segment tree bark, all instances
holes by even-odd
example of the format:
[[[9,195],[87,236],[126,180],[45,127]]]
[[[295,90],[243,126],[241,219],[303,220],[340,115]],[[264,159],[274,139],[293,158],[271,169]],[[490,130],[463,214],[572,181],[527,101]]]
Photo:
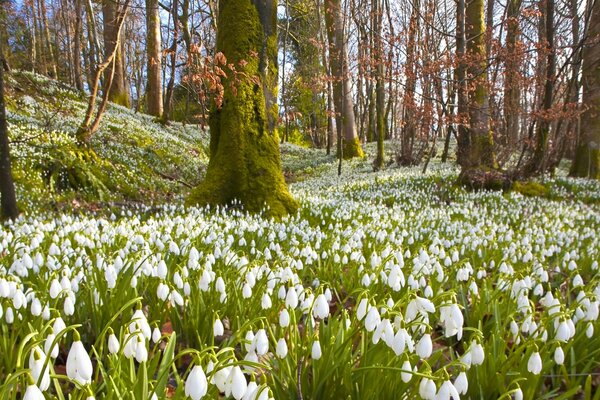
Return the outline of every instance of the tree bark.
[[[384,85],[385,71],[382,37],[383,33],[382,24],[382,20],[383,14],[380,0],[372,0],[373,8],[372,12],[375,50],[375,56],[376,68],[375,72],[376,80],[376,109],[377,143],[377,154],[373,166],[375,170],[381,170],[384,166],[384,141],[386,132],[385,109],[385,89]]]
[[[162,58],[160,21],[158,0],[146,0],[146,24],[147,36],[146,40],[147,54],[147,75],[146,98],[147,113],[158,118],[162,117],[163,111],[162,76]],[[175,19],[174,23],[178,23]]]
[[[84,90],[82,69],[81,68],[81,62],[82,46],[81,42],[82,34],[82,16],[83,12],[82,1],[84,0],[75,0],[75,22],[73,44],[73,66],[74,80],[76,88],[80,91]]]
[[[343,18],[340,0],[326,0],[325,5],[325,16],[328,34],[330,54],[330,64],[332,71],[334,82],[333,87],[334,97],[338,126],[338,136],[343,137],[342,156],[347,159],[358,157],[363,157],[364,155],[357,132],[356,127],[351,85],[349,77],[349,70],[346,44],[344,35]]]
[[[15,189],[12,175],[7,120],[5,104],[4,81],[4,55],[2,47],[2,43],[0,43],[0,72],[0,217],[3,219],[13,219],[19,216],[19,211],[17,206]]]
[[[506,142],[509,146],[513,147],[518,143],[519,127],[519,108],[521,87],[518,82],[520,82],[520,64],[522,56],[517,53],[520,34],[520,27],[519,20],[521,5],[521,0],[508,0],[507,8],[506,35],[506,52],[505,65],[504,88],[504,100],[503,109],[505,122]]]
[[[467,3],[466,9],[465,28],[467,58],[469,58],[468,75],[470,89],[468,95],[470,148],[467,168],[497,168],[492,131],[490,125],[487,62],[487,57],[485,46],[484,0],[472,0]]]
[[[583,55],[582,80],[583,92],[583,104],[587,108],[581,117],[581,132],[575,158],[570,172],[572,176],[600,179],[600,1],[594,1],[587,29],[587,42],[584,48]]]
[[[277,5],[275,0],[219,0],[217,42],[216,51],[223,53],[228,62],[236,66],[238,79],[230,77],[225,78],[223,84],[224,89],[222,107],[213,109],[210,119],[210,158],[205,180],[194,190],[189,199],[189,203],[204,205],[231,205],[241,202],[247,211],[258,212],[267,207],[267,214],[278,217],[295,211],[298,205],[289,193],[282,174],[276,122],[278,117],[276,92],[278,80],[277,65]]]
[[[104,91],[108,91],[108,100],[115,103],[129,108],[131,104],[126,83],[123,53],[121,41],[116,39],[119,35],[117,35],[117,9],[119,4],[118,0],[103,0],[102,7],[104,26],[104,47],[105,59],[115,51],[114,63],[115,61],[114,74],[114,78],[110,78],[111,70],[106,71],[104,78]],[[112,81],[111,87],[107,89],[107,83],[110,79]]]

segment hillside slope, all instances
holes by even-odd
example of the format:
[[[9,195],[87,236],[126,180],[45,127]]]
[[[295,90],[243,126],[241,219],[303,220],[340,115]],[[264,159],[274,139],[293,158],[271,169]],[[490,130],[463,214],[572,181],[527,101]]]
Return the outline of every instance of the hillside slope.
[[[87,97],[65,85],[28,72],[13,72],[7,76],[7,106],[10,138],[12,142],[13,168],[20,205],[25,210],[39,207],[50,208],[63,204],[132,201],[151,203],[179,196],[198,181],[207,160],[205,149],[208,143],[208,134],[197,126],[175,124],[165,125],[155,122],[152,117],[110,104],[98,132],[92,140],[90,149],[81,149],[76,144],[74,134],[84,115],[87,105]]]

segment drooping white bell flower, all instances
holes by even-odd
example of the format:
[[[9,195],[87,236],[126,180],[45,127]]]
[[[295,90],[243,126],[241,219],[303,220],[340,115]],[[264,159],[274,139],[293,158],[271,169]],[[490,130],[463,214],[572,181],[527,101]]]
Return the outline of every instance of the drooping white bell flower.
[[[46,338],[44,346],[44,352],[51,357],[55,359],[58,355],[59,354],[59,350],[58,343],[54,344],[54,347],[53,344],[56,337],[54,333],[50,333]]]
[[[141,331],[144,337],[148,340],[151,338],[151,328],[143,311],[141,308],[138,308],[132,316],[131,321],[132,321],[129,326],[129,333],[133,333],[137,331]]]
[[[285,307],[280,313],[279,316],[279,323],[282,328],[285,328],[289,326],[290,321],[290,317],[289,313]]]
[[[190,372],[186,380],[185,385],[185,395],[189,397],[193,400],[199,400],[205,396],[207,392],[208,388],[208,384],[206,376],[203,369],[200,365],[195,365]]]
[[[254,347],[256,351],[257,355],[261,356],[265,355],[268,351],[269,345],[268,338],[265,330],[263,329],[259,329],[256,334],[254,338]]]
[[[66,363],[67,376],[72,380],[76,381],[83,385],[91,383],[91,380],[93,372],[93,367],[89,356],[85,348],[80,339],[79,334],[75,330],[74,337],[74,341],[69,352]]]
[[[435,397],[436,400],[460,400],[460,396],[457,390],[450,380],[448,380],[443,382],[437,393]]]
[[[292,309],[298,308],[297,307],[299,303],[298,295],[295,288],[294,287],[290,287],[287,291],[285,303],[287,308],[288,307]]]
[[[437,389],[434,381],[428,378],[424,378],[420,380],[419,389],[419,394],[423,400],[434,400],[437,392]]]
[[[50,384],[50,364],[48,363],[44,366],[46,362],[46,356],[39,346],[35,346],[32,350],[29,357],[29,363],[30,373],[32,378],[36,385],[39,384],[38,388],[42,391],[46,391]]]
[[[280,338],[278,341],[276,349],[276,354],[278,357],[283,359],[287,356],[288,350],[287,344],[284,338]]]
[[[138,342],[135,351],[135,359],[140,363],[147,361],[148,355],[148,350],[147,350],[145,341],[143,340],[141,336],[138,336]]]
[[[316,298],[313,307],[313,314],[314,318],[321,319],[326,319],[329,315],[329,305],[327,300],[324,294],[319,294]]]
[[[485,357],[485,353],[483,348],[481,344],[473,340],[471,344],[470,350],[471,358],[471,364],[474,365],[481,365],[483,362]]]
[[[23,398],[23,400],[45,400],[45,398],[41,390],[34,384],[30,384],[27,388],[25,394]]]
[[[232,366],[228,366],[218,370],[214,372],[211,381],[218,389],[223,394],[226,390],[226,386],[227,380],[233,367]],[[209,370],[212,368],[207,368],[207,371],[211,371]],[[210,362],[208,366],[210,367]]]
[[[213,333],[214,337],[221,336],[224,334],[224,328],[223,324],[219,318],[217,318],[214,323],[213,326]]]
[[[408,383],[412,378],[412,373],[406,371],[412,371],[411,363],[407,360],[405,360],[401,368],[403,370],[401,373],[401,378],[404,383]]]
[[[117,338],[113,332],[112,331],[109,335],[108,342],[108,348],[110,353],[113,354],[119,353],[118,352],[120,348],[120,344]]]
[[[156,326],[153,330],[152,335],[152,340],[155,344],[159,342],[162,336],[160,329],[157,327]]]
[[[317,340],[315,340],[312,345],[311,354],[312,359],[316,360],[320,359],[322,354],[320,342]]]
[[[368,301],[366,298],[363,298],[359,303],[358,307],[357,308],[357,318],[359,321],[362,320],[365,316],[367,311]]]
[[[376,307],[371,306],[365,318],[365,328],[367,332],[371,332],[378,326],[381,321],[380,315],[379,312]]]
[[[424,334],[418,342],[416,346],[416,351],[417,355],[423,359],[426,359],[430,357],[432,353],[433,347],[431,336],[430,334]]]
[[[241,400],[246,392],[247,388],[247,382],[245,377],[240,367],[238,366],[234,366],[231,371],[229,376],[227,380],[227,387],[225,392],[227,395],[228,391],[236,400]]]
[[[563,365],[564,363],[565,356],[562,347],[558,346],[560,347],[557,347],[554,353],[554,359],[557,365]]]
[[[540,373],[542,369],[542,360],[540,355],[537,351],[533,353],[532,353],[528,361],[527,367],[528,371],[535,375],[541,374]]]
[[[455,381],[454,382],[454,386],[458,392],[458,393],[462,394],[466,394],[468,390],[468,381],[466,373],[463,370],[457,377]]]

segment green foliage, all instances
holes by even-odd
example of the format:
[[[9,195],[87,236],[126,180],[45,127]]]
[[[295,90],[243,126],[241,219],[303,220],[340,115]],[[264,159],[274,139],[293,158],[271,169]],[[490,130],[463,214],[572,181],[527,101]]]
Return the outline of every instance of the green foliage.
[[[533,181],[522,182],[518,181],[513,183],[512,190],[516,192],[520,193],[528,197],[542,197],[547,198],[550,194],[550,188],[542,183]]]

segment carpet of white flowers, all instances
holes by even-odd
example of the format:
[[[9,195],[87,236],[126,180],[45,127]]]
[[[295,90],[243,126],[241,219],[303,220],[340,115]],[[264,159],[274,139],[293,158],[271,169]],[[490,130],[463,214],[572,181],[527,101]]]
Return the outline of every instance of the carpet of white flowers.
[[[558,201],[494,192],[468,192],[449,185],[456,172],[436,165],[426,176],[414,169],[394,169],[374,175],[365,162],[345,166],[340,178],[333,165],[290,188],[301,204],[299,214],[277,221],[243,213],[238,207],[214,210],[165,206],[158,210],[139,208],[98,214],[25,216],[0,231],[0,399],[89,399],[225,398],[244,399],[353,399],[564,398],[598,398],[600,365],[600,275],[600,205],[564,197]],[[600,184],[562,178],[550,183],[556,192],[577,188],[579,197],[600,199]]]

